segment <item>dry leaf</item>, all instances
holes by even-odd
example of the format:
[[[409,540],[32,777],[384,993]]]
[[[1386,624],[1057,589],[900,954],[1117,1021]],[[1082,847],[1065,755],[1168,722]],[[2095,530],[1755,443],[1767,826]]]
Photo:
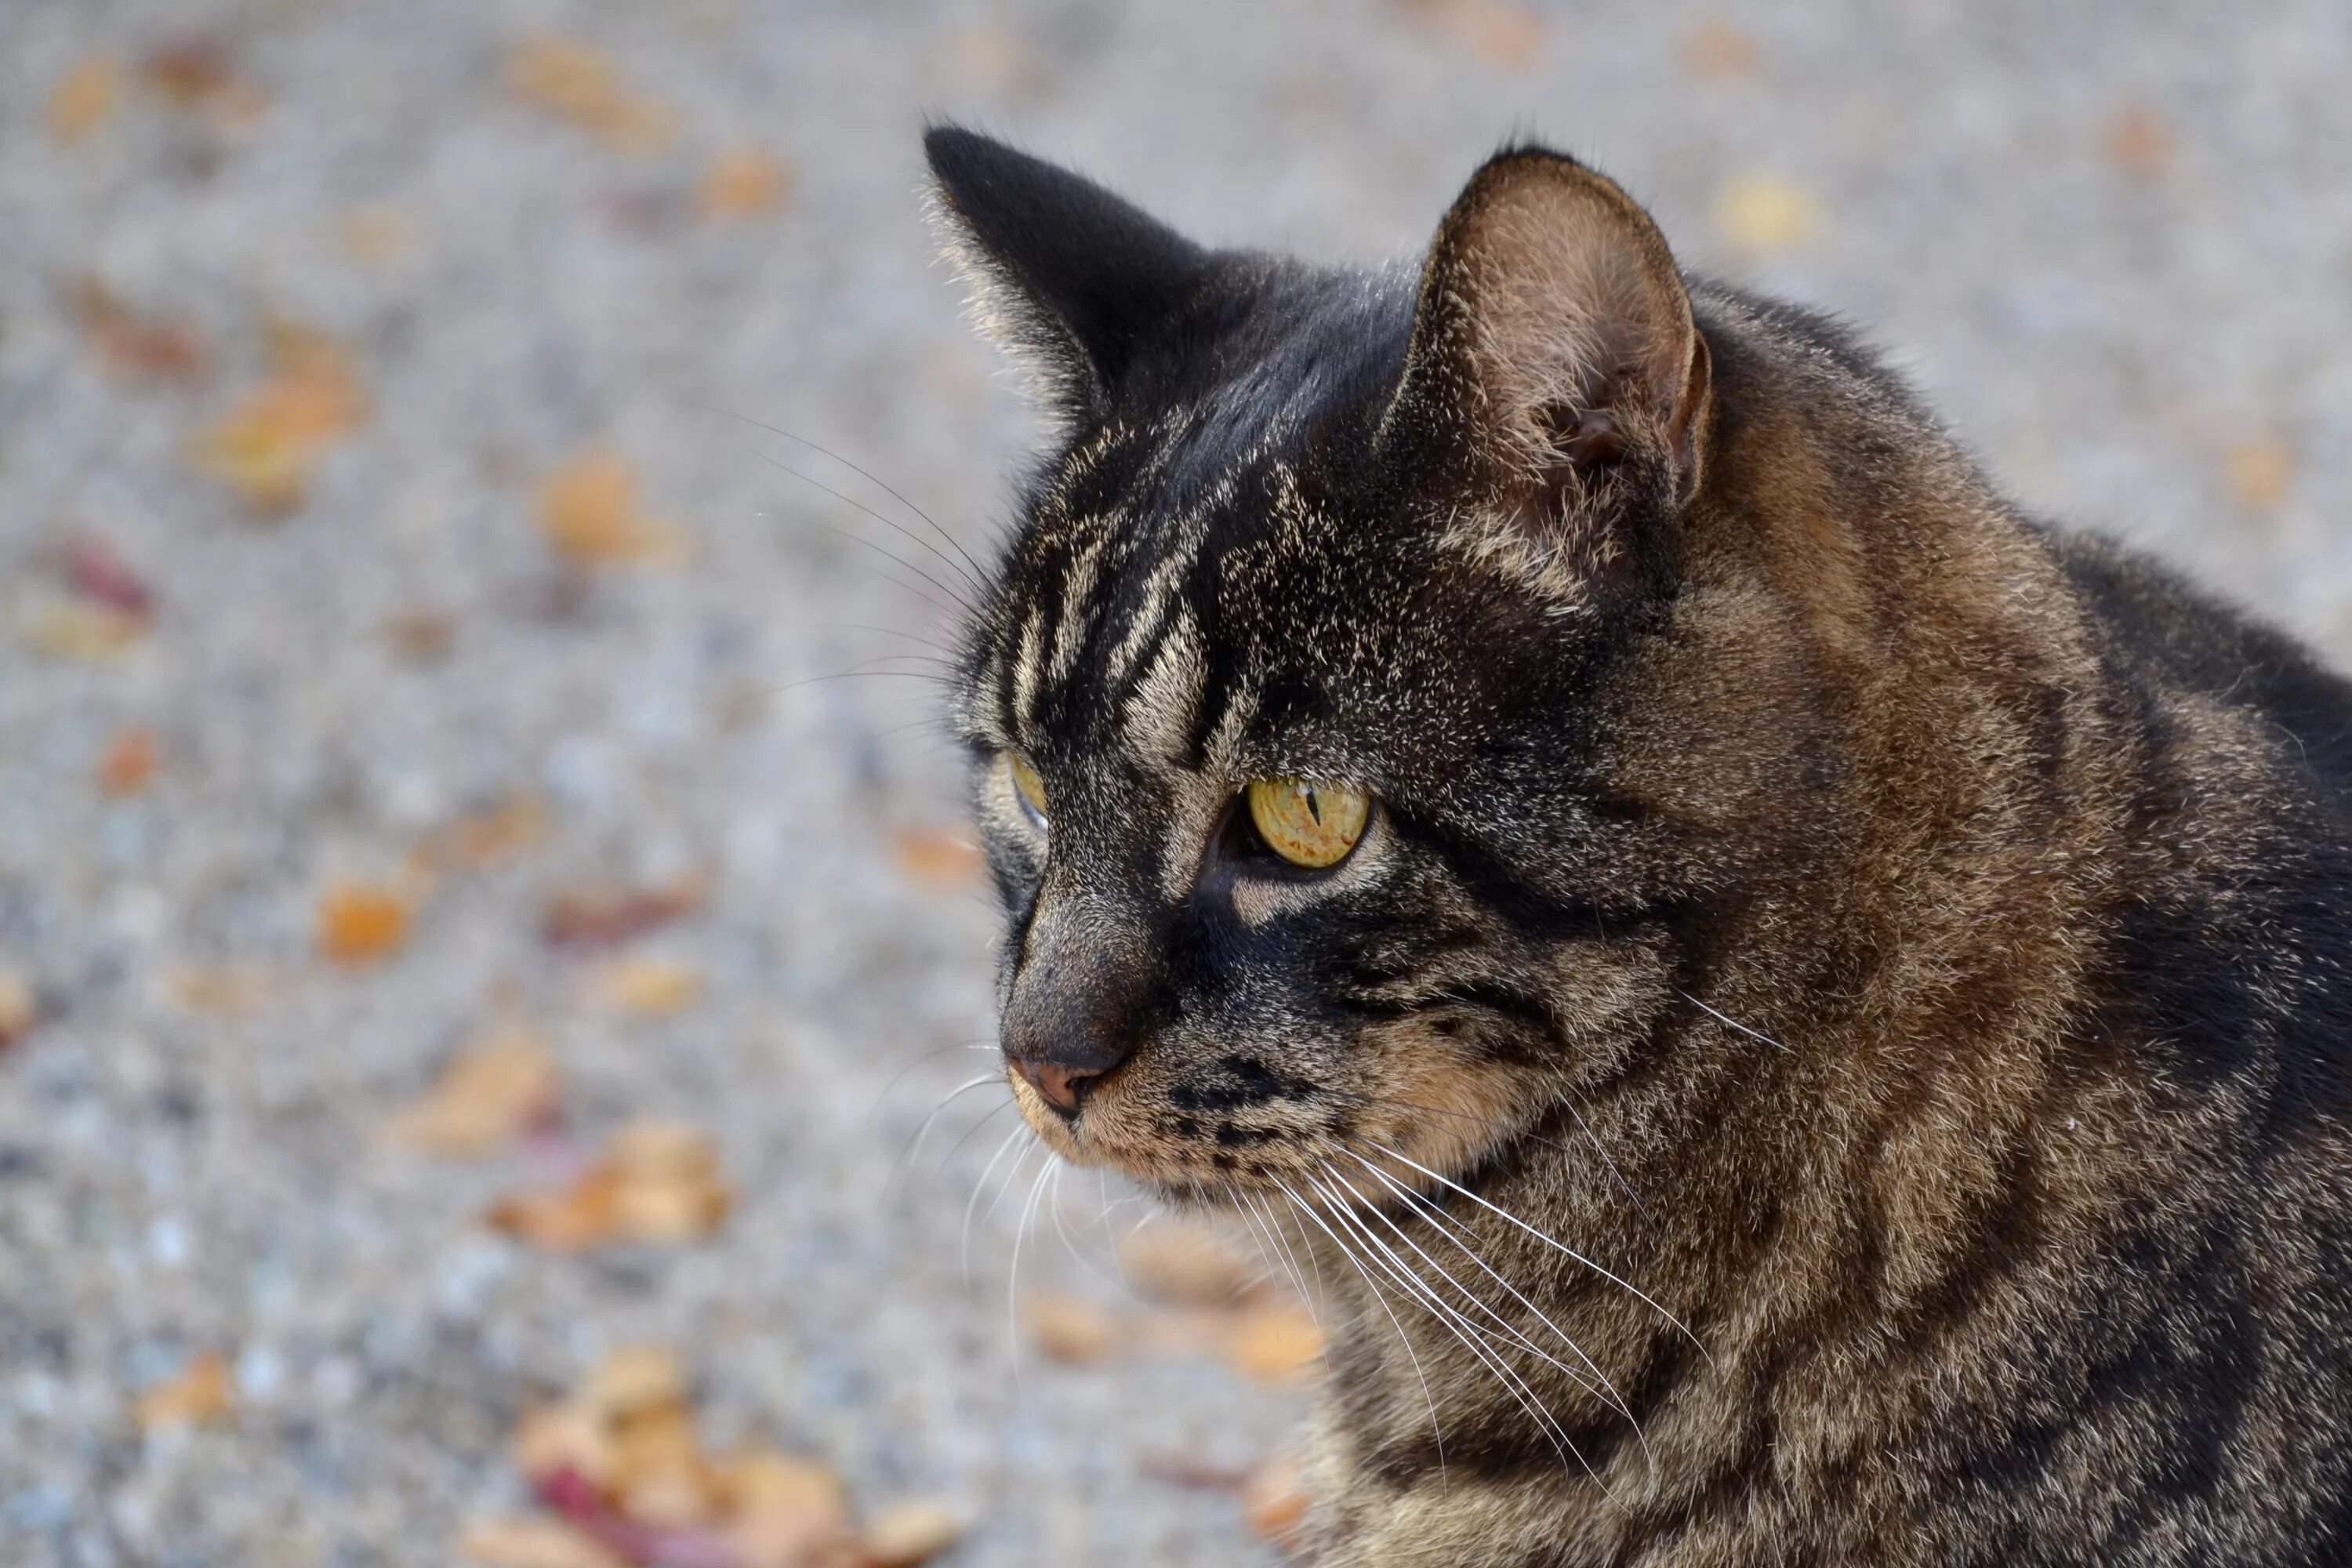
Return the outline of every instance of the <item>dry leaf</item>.
[[[638,505],[638,480],[633,466],[615,453],[594,448],[578,455],[545,478],[538,490],[538,521],[543,536],[562,557],[575,565],[592,568],[636,563],[675,558],[681,547],[681,535],[674,524],[645,515]]]
[[[2156,181],[2168,171],[2178,148],[2172,128],[2159,113],[2146,104],[2127,104],[2108,121],[2102,142],[2107,158],[2128,175],[2145,181]]]
[[[486,1217],[493,1227],[551,1251],[575,1251],[612,1242],[677,1244],[700,1239],[722,1223],[731,1205],[731,1194],[721,1175],[714,1148],[702,1133],[676,1123],[648,1121],[634,1123],[615,1134],[607,1155],[566,1189],[511,1196],[497,1204]]]
[[[393,263],[407,252],[414,239],[408,219],[395,209],[373,205],[346,214],[338,225],[337,238],[343,254],[352,261],[373,266]]]
[[[414,915],[411,899],[405,891],[389,885],[346,881],[333,884],[320,900],[316,913],[315,945],[323,957],[344,966],[358,967],[380,963],[400,951],[409,939]]]
[[[626,1568],[625,1562],[591,1537],[555,1519],[498,1518],[477,1521],[461,1535],[456,1546],[460,1555],[484,1568]]]
[[[228,1360],[217,1350],[206,1350],[195,1355],[177,1376],[152,1386],[142,1393],[134,1410],[137,1425],[144,1431],[204,1425],[226,1417],[232,1408],[232,1386]]]
[[[457,622],[446,614],[425,609],[412,609],[396,613],[384,623],[383,634],[395,654],[404,660],[418,664],[437,663],[453,652],[457,638]]]
[[[958,1512],[939,1502],[909,1501],[885,1508],[863,1531],[863,1550],[867,1568],[918,1568],[951,1548],[964,1532],[965,1526]]]
[[[1163,1222],[1135,1230],[1120,1244],[1119,1256],[1127,1279],[1144,1294],[1163,1303],[1206,1309],[1230,1308],[1262,1290],[1261,1273],[1252,1261],[1204,1226],[1176,1222]]]
[[[358,428],[369,416],[369,403],[350,354],[340,343],[317,331],[280,321],[270,328],[270,375],[220,420],[198,432],[189,444],[190,458],[199,468],[229,484],[256,516],[276,516],[297,508],[306,497],[310,474],[326,448]]]
[[[153,618],[156,598],[147,584],[110,545],[100,539],[84,536],[69,542],[65,553],[65,571],[69,584],[83,600],[143,622]]]
[[[537,844],[545,835],[549,815],[544,801],[534,795],[516,795],[489,806],[466,813],[430,831],[417,847],[417,859],[427,868],[457,869],[477,868],[506,860]]]
[[[831,1468],[814,1461],[770,1452],[756,1452],[734,1458],[719,1467],[718,1475],[729,1519],[724,1530],[727,1541],[748,1568],[798,1568],[835,1552],[851,1536],[847,1503],[841,1479]]]
[[[698,191],[697,205],[703,216],[714,218],[747,217],[772,211],[782,204],[791,190],[792,172],[781,158],[761,148],[742,148],[714,153],[704,168]]]
[[[47,133],[58,142],[70,143],[84,140],[110,119],[121,99],[121,70],[110,56],[95,56],[82,60],[61,79],[53,89],[47,107]]]
[[[551,1124],[561,1112],[561,1081],[555,1060],[537,1037],[513,1030],[453,1057],[430,1092],[395,1117],[390,1131],[400,1141],[447,1156],[478,1158],[524,1131]]]
[[[578,1403],[600,1422],[614,1422],[688,1402],[691,1391],[685,1368],[674,1352],[662,1345],[640,1342],[620,1346],[609,1353],[588,1376],[577,1396]]]
[[[600,967],[588,980],[589,996],[600,1005],[622,1012],[645,1016],[667,1016],[685,1010],[698,999],[704,985],[703,972],[688,963],[647,957],[633,957],[614,961]]]
[[[1072,1364],[1093,1364],[1108,1359],[1119,1350],[1123,1337],[1116,1321],[1101,1308],[1079,1298],[1055,1293],[1044,1293],[1031,1297],[1024,1310],[1032,1335],[1041,1351],[1052,1359]]]
[[[509,1444],[509,1457],[519,1471],[533,1482],[569,1469],[600,1487],[611,1485],[619,1459],[604,1416],[577,1399],[532,1411],[523,1417]]]
[[[919,826],[902,828],[894,837],[893,847],[898,866],[911,879],[926,885],[944,888],[966,884],[981,876],[985,868],[985,859],[978,847],[963,835],[940,827]]]
[[[68,303],[88,341],[108,372],[124,379],[184,383],[200,379],[210,364],[210,349],[203,337],[185,324],[147,315],[129,308],[98,279],[86,275],[76,279],[68,289]]]
[[[1405,0],[1406,8],[1426,23],[1448,33],[1493,65],[1515,71],[1529,69],[1538,60],[1546,39],[1547,25],[1539,13],[1506,0]]]
[[[2235,445],[2226,454],[2225,462],[2231,487],[2240,503],[2253,510],[2271,510],[2284,500],[2295,476],[2295,458],[2292,448],[2277,437],[2263,437]]]
[[[682,1402],[634,1416],[617,1425],[614,1435],[616,1469],[613,1490],[620,1512],[636,1522],[672,1531],[712,1522],[724,1500],[719,1480],[701,1455],[690,1410]]]
[[[0,966],[0,1050],[4,1050],[24,1038],[39,1022],[38,994],[29,980],[22,973]]]
[[[1736,177],[1719,192],[1716,207],[1717,222],[1733,243],[1750,253],[1766,254],[1793,249],[1811,241],[1824,219],[1820,203],[1808,190],[1784,176],[1767,173],[1753,173]]]
[[[36,602],[25,627],[26,640],[37,651],[51,656],[93,661],[115,658],[145,637],[149,628],[146,617],[132,616],[109,606],[71,600],[46,599]]]
[[[631,94],[611,58],[590,46],[551,35],[524,40],[509,50],[505,72],[506,86],[514,96],[584,131],[615,151],[633,153],[655,153],[669,144],[676,124],[667,109]]]
[[[1321,1333],[1313,1317],[1304,1308],[1286,1302],[1255,1307],[1237,1316],[1223,1337],[1223,1352],[1227,1362],[1248,1377],[1261,1384],[1291,1384],[1305,1378],[1319,1364],[1323,1345]]]
[[[1254,1532],[1287,1551],[1296,1550],[1311,1504],[1297,1463],[1286,1458],[1275,1458],[1259,1467],[1244,1487],[1242,1498],[1244,1518]]]
[[[616,946],[698,911],[708,899],[708,881],[696,877],[663,886],[635,889],[606,887],[574,890],[557,895],[547,906],[541,920],[541,936],[551,946],[589,952]]]
[[[1722,80],[1755,77],[1760,66],[1760,53],[1752,36],[1730,21],[1716,18],[1702,22],[1685,37],[1681,50],[1684,66],[1694,75],[1705,79]]]
[[[109,743],[96,769],[96,781],[100,790],[109,796],[122,797],[143,793],[152,781],[161,765],[160,747],[152,731],[133,727],[118,732]]]
[[[252,1012],[267,1000],[271,985],[268,976],[257,971],[237,969],[193,969],[180,972],[173,979],[173,993],[183,1005],[198,1012],[236,1016]]]

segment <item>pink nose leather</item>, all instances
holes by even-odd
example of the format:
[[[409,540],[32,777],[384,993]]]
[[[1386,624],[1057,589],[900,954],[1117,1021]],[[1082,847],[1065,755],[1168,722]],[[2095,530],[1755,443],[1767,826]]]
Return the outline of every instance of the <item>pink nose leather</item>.
[[[1057,1110],[1066,1115],[1074,1114],[1078,1107],[1082,1090],[1104,1073],[1077,1070],[1052,1062],[1021,1059],[1014,1064],[1024,1079]]]

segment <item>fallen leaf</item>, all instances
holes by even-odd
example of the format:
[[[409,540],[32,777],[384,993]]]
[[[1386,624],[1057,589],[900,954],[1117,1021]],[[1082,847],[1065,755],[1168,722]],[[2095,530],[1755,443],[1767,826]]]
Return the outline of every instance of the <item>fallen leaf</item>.
[[[1752,35],[1727,20],[1714,18],[1701,22],[1686,35],[1680,48],[1684,65],[1694,75],[1708,80],[1725,80],[1754,77],[1759,71],[1760,53]]]
[[[703,1238],[721,1224],[731,1205],[731,1194],[724,1181],[713,1146],[702,1133],[676,1123],[647,1121],[630,1124],[614,1135],[606,1155],[566,1188],[509,1196],[496,1204],[486,1217],[491,1227],[548,1250],[571,1253],[617,1241],[676,1245]]]
[[[430,1091],[394,1118],[390,1130],[397,1140],[442,1155],[478,1158],[521,1133],[551,1124],[561,1113],[561,1079],[555,1060],[537,1036],[513,1029],[453,1057]]]
[[[541,924],[542,939],[553,947],[590,952],[617,946],[698,911],[708,899],[708,883],[703,878],[694,877],[666,885],[646,888],[595,887],[559,894],[547,904]]]
[[[339,247],[349,259],[364,265],[380,266],[397,260],[410,249],[414,237],[408,219],[397,210],[382,206],[366,206],[345,215],[337,226]]]
[[[607,1354],[590,1373],[577,1394],[578,1405],[600,1422],[608,1424],[687,1403],[690,1394],[689,1382],[682,1363],[672,1351],[657,1343],[637,1342],[621,1346]]]
[[[51,93],[47,109],[47,132],[53,140],[62,143],[75,143],[89,136],[112,117],[120,100],[121,71],[114,58],[101,55],[85,58],[60,79]]]
[[[2103,139],[2104,151],[2110,161],[2129,176],[2152,183],[2168,173],[2176,156],[2177,142],[2169,124],[2154,108],[2143,103],[2133,103],[2121,108],[2107,121]]]
[[[28,978],[14,969],[0,967],[0,1051],[23,1040],[39,1022],[38,994]]]
[[[1256,1534],[1286,1551],[1297,1550],[1311,1503],[1297,1465],[1287,1458],[1277,1457],[1261,1465],[1243,1488],[1242,1501],[1244,1521]]]
[[[399,952],[409,940],[414,916],[413,903],[407,892],[390,885],[348,881],[332,884],[320,900],[316,913],[315,943],[321,955],[346,967],[361,967],[380,963]]]
[[[1107,1360],[1119,1350],[1123,1337],[1117,1322],[1102,1308],[1082,1299],[1057,1293],[1042,1293],[1030,1298],[1024,1310],[1030,1333],[1042,1352],[1054,1360],[1071,1364],[1093,1364]]]
[[[1167,1304],[1210,1309],[1230,1308],[1263,1290],[1262,1273],[1252,1261],[1205,1226],[1177,1222],[1161,1222],[1133,1231],[1119,1246],[1120,1262],[1127,1279],[1143,1294]]]
[[[592,568],[647,563],[677,556],[683,542],[676,525],[646,515],[638,505],[638,479],[632,465],[614,452],[593,449],[579,454],[542,479],[538,490],[538,521],[543,537],[562,556],[576,565]]]
[[[509,1445],[509,1456],[517,1469],[533,1482],[570,1468],[600,1488],[610,1485],[618,1468],[618,1457],[604,1416],[578,1399],[529,1412],[519,1425]]]
[[[1539,13],[1507,0],[1405,0],[1406,9],[1432,26],[1450,35],[1493,65],[1518,72],[1531,68],[1540,55],[1549,29]]]
[[[66,577],[76,594],[86,601],[143,622],[153,618],[156,598],[146,584],[112,547],[100,539],[83,535],[69,542],[65,551]]]
[[[591,1537],[559,1520],[527,1518],[496,1518],[477,1521],[462,1533],[456,1546],[460,1555],[486,1568],[627,1568],[626,1563]]]
[[[184,969],[174,977],[173,990],[180,1004],[194,1011],[232,1016],[247,1015],[262,1005],[273,986],[268,975],[252,969]]]
[[[935,826],[915,826],[899,829],[893,838],[895,856],[900,869],[918,883],[944,888],[968,884],[985,870],[985,858],[976,845],[961,833]]]
[[[719,1479],[700,1451],[691,1412],[682,1401],[621,1420],[614,1428],[615,1476],[610,1490],[621,1513],[640,1523],[671,1531],[713,1523],[725,1500]]]
[[[2285,499],[2293,484],[2296,468],[2294,451],[2284,441],[2273,436],[2254,438],[2231,447],[2224,458],[2231,487],[2240,503],[2251,509],[2265,510],[2277,507]]]
[[[517,98],[591,134],[614,151],[641,154],[659,152],[670,142],[676,121],[667,109],[632,94],[611,58],[593,47],[562,37],[543,36],[519,42],[509,50],[505,71],[506,88]]]
[[[679,962],[646,957],[630,957],[609,962],[593,973],[588,980],[588,994],[597,1005],[617,1011],[643,1016],[667,1016],[684,1011],[698,1000],[705,984],[701,970]]]
[[[768,1452],[754,1452],[727,1460],[717,1471],[729,1518],[724,1535],[748,1568],[799,1568],[837,1553],[851,1535],[847,1501],[841,1479],[831,1468],[816,1461]]]
[[[511,795],[493,805],[468,811],[430,831],[419,844],[416,858],[429,868],[476,869],[507,860],[538,844],[546,835],[549,813],[545,802],[536,795]]]
[[[755,147],[724,151],[713,155],[706,164],[698,189],[697,206],[704,216],[713,218],[740,218],[771,212],[782,205],[791,191],[791,168],[773,153]]]
[[[1820,203],[1808,190],[1785,176],[1766,173],[1751,173],[1735,178],[1719,192],[1716,206],[1717,223],[1735,245],[1752,253],[1763,254],[1791,250],[1811,242],[1822,226],[1823,216]]]
[[[197,1426],[225,1418],[233,1407],[229,1362],[218,1350],[206,1350],[194,1356],[179,1374],[143,1391],[133,1412],[137,1425],[145,1431]]]
[[[106,371],[125,380],[187,383],[201,379],[210,364],[210,350],[204,337],[186,324],[141,313],[128,307],[98,279],[86,275],[76,279],[68,290],[69,307]]]
[[[299,507],[306,497],[310,476],[324,450],[359,427],[370,415],[369,402],[349,352],[324,332],[280,321],[270,330],[270,374],[219,420],[197,433],[190,441],[189,455],[199,468],[231,485],[255,516],[278,516]]]
[[[96,769],[96,781],[100,790],[109,796],[122,797],[145,792],[161,766],[160,748],[152,731],[140,727],[119,731],[110,742]]]
[[[1029,44],[1017,33],[1003,26],[979,26],[957,30],[947,38],[944,48],[945,60],[962,92],[1005,99],[1035,99],[1051,86],[1051,76]]]
[[[231,91],[237,80],[226,51],[215,41],[186,37],[152,52],[142,64],[142,74],[147,84],[173,105],[184,109],[199,107]]]
[[[867,1568],[918,1568],[951,1548],[965,1531],[963,1521],[955,1510],[939,1502],[907,1501],[884,1509],[863,1531],[862,1546]]]
[[[1276,1302],[1255,1308],[1238,1315],[1223,1335],[1223,1352],[1229,1363],[1256,1383],[1284,1385],[1303,1380],[1319,1364],[1323,1347],[1322,1335],[1314,1319],[1302,1306]]]
[[[454,649],[457,638],[457,623],[450,616],[431,610],[413,609],[396,613],[383,624],[383,636],[394,652],[404,660],[418,664],[436,663],[447,658]]]
[[[64,599],[42,599],[34,604],[25,626],[26,639],[37,651],[49,656],[92,661],[109,659],[124,653],[148,634],[148,620],[105,605]]]

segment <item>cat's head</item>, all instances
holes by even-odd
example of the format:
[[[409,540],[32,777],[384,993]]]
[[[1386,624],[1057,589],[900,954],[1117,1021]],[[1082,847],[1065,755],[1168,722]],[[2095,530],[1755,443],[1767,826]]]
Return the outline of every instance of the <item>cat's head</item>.
[[[1470,179],[1419,268],[1346,272],[1196,245],[1076,175],[965,131],[940,127],[927,139],[940,215],[984,326],[1034,372],[1059,442],[1028,481],[1017,533],[969,634],[957,719],[976,760],[977,810],[1010,924],[1003,967],[1003,1048],[1023,1113],[1056,1151],[1189,1193],[1297,1181],[1350,1152],[1455,1173],[1556,1110],[1579,1081],[1633,1064],[1675,994],[1685,914],[1723,879],[1731,802],[1689,782],[1678,747],[1704,760],[1721,704],[1743,702],[1736,647],[1696,648],[1677,633],[1687,522],[1707,496],[1715,377],[1683,279],[1652,220],[1614,183],[1557,153],[1507,150]],[[1795,731],[1766,742],[1748,793],[1767,791]]]

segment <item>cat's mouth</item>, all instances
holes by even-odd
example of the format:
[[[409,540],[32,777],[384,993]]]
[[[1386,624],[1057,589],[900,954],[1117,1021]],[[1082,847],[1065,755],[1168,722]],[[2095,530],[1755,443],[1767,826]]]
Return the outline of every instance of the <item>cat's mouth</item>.
[[[1075,1164],[1108,1169],[1157,1187],[1169,1196],[1215,1201],[1221,1194],[1275,1193],[1374,1166],[1390,1175],[1411,1171],[1441,1180],[1474,1169],[1497,1146],[1520,1135],[1545,1098],[1524,1072],[1488,1063],[1473,1064],[1422,1050],[1388,1054],[1366,1041],[1359,1080],[1335,1083],[1285,1073],[1248,1055],[1227,1052],[1192,1065],[1145,1052],[1064,1095],[1054,1079],[1008,1060],[1006,1076],[1024,1121],[1047,1146]]]

